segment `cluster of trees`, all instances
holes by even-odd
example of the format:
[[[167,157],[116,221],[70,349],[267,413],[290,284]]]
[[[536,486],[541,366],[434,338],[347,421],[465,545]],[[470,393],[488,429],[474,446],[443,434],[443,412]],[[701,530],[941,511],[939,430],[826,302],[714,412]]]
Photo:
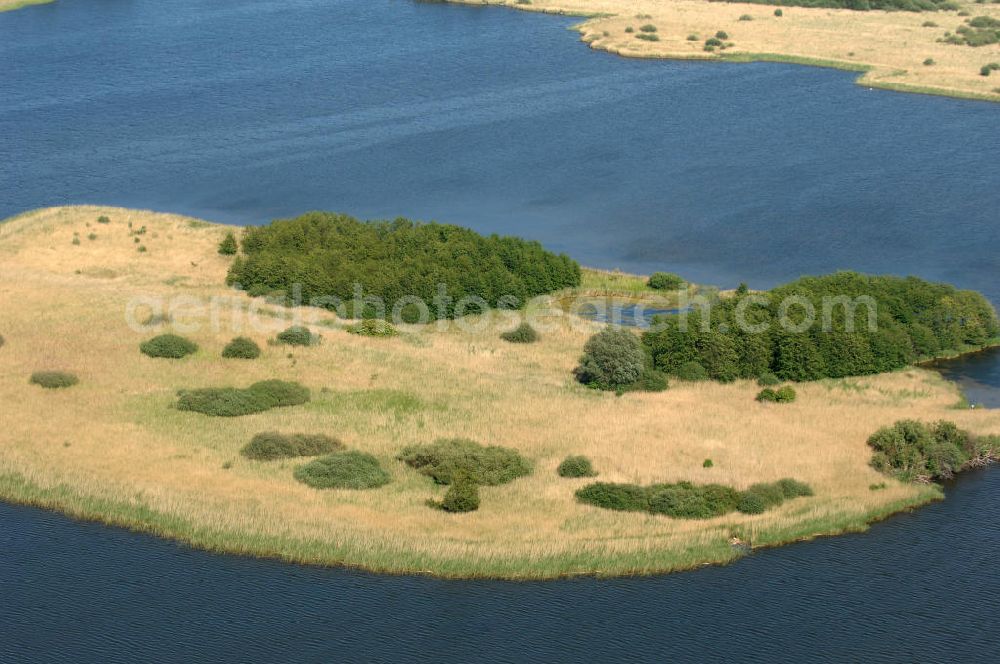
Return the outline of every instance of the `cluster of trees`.
[[[490,306],[517,308],[533,297],[581,283],[580,266],[568,257],[547,252],[539,243],[512,237],[482,236],[466,228],[434,223],[422,224],[402,219],[389,222],[363,222],[345,215],[315,211],[292,219],[276,221],[267,226],[247,228],[242,239],[243,256],[238,257],[231,267],[226,281],[256,294],[283,292],[290,296],[298,283],[303,304],[318,298],[335,298],[344,303],[348,316],[369,318],[388,316],[403,297],[414,303],[403,312],[405,322],[415,322],[420,309],[414,298],[426,305],[432,318],[448,318],[465,313],[478,313],[478,308],[456,312],[455,303],[469,296],[482,298]],[[365,295],[379,299],[389,311],[381,311],[371,303],[355,312],[356,285],[360,285]],[[446,298],[439,297],[442,283],[446,288]]]
[[[1000,436],[976,436],[948,421],[941,421],[931,424],[910,420],[902,420],[889,427],[882,428],[869,438],[868,444],[874,451],[871,464],[875,469],[904,481],[919,481],[949,479],[956,473],[971,467],[980,467],[996,459],[1000,451]]]
[[[961,7],[952,0],[725,0],[730,1],[749,2],[759,4],[808,7],[813,8],[836,8],[863,11],[874,10],[923,12],[928,11],[936,11],[957,10]]]
[[[901,368],[923,358],[983,346],[1000,334],[996,311],[981,294],[910,277],[872,276],[842,271],[833,275],[803,278],[763,294],[752,294],[742,287],[734,297],[721,299],[681,315],[661,318],[642,338],[657,368],[673,376],[699,364],[710,378],[722,381],[758,377],[771,372],[783,380],[801,381],[879,373]]]

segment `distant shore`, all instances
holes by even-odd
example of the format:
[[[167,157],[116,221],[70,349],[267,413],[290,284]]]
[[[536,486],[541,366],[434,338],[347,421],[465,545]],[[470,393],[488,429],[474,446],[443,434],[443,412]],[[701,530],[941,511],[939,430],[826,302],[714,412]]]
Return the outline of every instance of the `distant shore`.
[[[1000,20],[1000,5],[959,0],[965,17],[956,12],[861,11],[720,2],[705,0],[529,0],[444,0],[451,3],[478,6],[502,6],[528,11],[583,17],[587,20],[574,27],[590,47],[626,57],[742,62],[765,61],[824,67],[859,72],[858,85],[888,90],[1000,102],[1000,70],[983,77],[981,68],[1000,60],[1000,45],[975,47],[945,43],[943,37],[958,30],[970,17],[985,16]],[[718,41],[725,46],[705,50],[721,31],[726,36]],[[656,28],[644,33],[643,26]]]
[[[0,0],[0,12],[10,11],[34,5],[48,4],[53,2],[56,0]]]

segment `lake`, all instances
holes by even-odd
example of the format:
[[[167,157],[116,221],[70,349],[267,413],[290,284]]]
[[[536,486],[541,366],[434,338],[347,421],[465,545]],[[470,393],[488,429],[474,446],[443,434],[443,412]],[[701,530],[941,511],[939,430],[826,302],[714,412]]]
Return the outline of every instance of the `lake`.
[[[398,0],[126,0],[111,2],[64,1],[0,15],[0,218],[47,204],[99,203],[173,211],[236,224],[256,224],[311,209],[331,209],[366,218],[408,216],[535,238],[594,267],[675,271],[697,282],[765,288],[800,275],[845,269],[918,275],[976,289],[1000,303],[1000,165],[1000,107],[992,104],[867,90],[843,72],[785,65],[638,61],[592,52],[568,28],[575,19]],[[986,661],[1000,649],[1000,576],[994,570],[999,539],[1000,470],[972,473],[947,489],[948,500],[875,526],[871,532],[758,552],[734,565],[648,579],[578,580],[541,583],[460,582],[305,568],[193,551],[165,542],[28,508],[0,506],[0,661],[519,661],[523,660],[746,661]],[[1000,352],[948,362],[941,370],[964,385],[976,403],[1000,407]]]

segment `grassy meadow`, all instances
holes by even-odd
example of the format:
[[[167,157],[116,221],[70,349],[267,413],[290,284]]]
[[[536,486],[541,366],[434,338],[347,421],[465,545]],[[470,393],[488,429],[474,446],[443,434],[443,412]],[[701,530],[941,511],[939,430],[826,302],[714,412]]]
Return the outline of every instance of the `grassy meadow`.
[[[839,68],[859,72],[858,84],[879,88],[996,101],[1000,101],[1000,73],[982,77],[981,67],[1000,60],[1000,43],[973,48],[941,42],[946,32],[954,33],[969,17],[984,16],[1000,19],[1000,4],[959,0],[960,11],[924,12],[892,11],[856,11],[841,9],[781,7],[781,17],[775,15],[776,6],[703,0],[463,0],[447,0],[455,3],[475,5],[501,5],[529,11],[586,16],[587,20],[576,27],[590,47],[629,57],[692,59],[720,59],[738,62],[763,60]],[[706,42],[720,31],[727,33],[721,42],[733,44],[725,49],[705,50]],[[647,24],[656,27],[655,33],[641,31]]]
[[[0,12],[10,11],[34,5],[47,4],[56,1],[54,0],[0,0]]]
[[[1000,433],[1000,411],[957,409],[960,393],[936,373],[914,368],[887,375],[797,385],[798,401],[780,405],[756,403],[757,383],[675,383],[664,393],[600,393],[574,383],[572,372],[586,338],[598,327],[553,313],[536,344],[505,344],[497,335],[515,325],[511,311],[470,321],[477,325],[403,326],[395,338],[371,338],[346,333],[324,310],[298,310],[322,339],[315,347],[269,346],[274,333],[291,325],[287,310],[223,286],[230,259],[216,249],[229,228],[175,215],[112,208],[68,207],[32,211],[0,224],[0,398],[4,404],[0,443],[0,499],[29,503],[173,538],[202,548],[310,563],[352,565],[381,572],[514,578],[657,573],[732,560],[740,555],[732,537],[759,547],[866,527],[867,522],[942,496],[933,485],[904,485],[871,470],[866,439],[876,429],[902,418],[948,419],[976,433]],[[816,492],[756,517],[737,513],[702,521],[608,511],[580,504],[572,494],[590,480],[559,478],[556,467],[574,453],[591,457],[602,481],[723,483],[739,488],[788,476],[809,483]],[[459,436],[516,449],[533,463],[533,474],[501,486],[481,488],[482,508],[469,514],[451,514],[427,507],[428,498],[441,498],[445,488],[394,458],[404,446]],[[373,490],[314,490],[294,480],[293,471],[308,460],[251,461],[238,452],[258,432],[273,431],[334,435],[351,449],[375,455],[391,476],[391,484]],[[213,418],[172,408],[178,389],[242,385],[273,378],[297,381],[313,390],[310,403],[236,418]],[[181,360],[153,359],[138,352],[140,342],[165,330],[196,340],[200,350]],[[65,370],[79,376],[79,385],[53,391],[28,383],[32,372]],[[222,348],[237,335],[252,337],[264,351],[257,360],[221,359]],[[588,274],[584,289],[634,290],[637,281]],[[171,321],[133,331],[126,320],[148,321],[161,302],[172,302]]]

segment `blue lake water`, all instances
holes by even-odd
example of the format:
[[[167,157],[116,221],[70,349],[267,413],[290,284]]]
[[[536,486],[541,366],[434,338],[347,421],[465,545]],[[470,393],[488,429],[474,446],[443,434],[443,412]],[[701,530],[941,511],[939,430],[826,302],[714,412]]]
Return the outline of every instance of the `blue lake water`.
[[[311,209],[332,209],[364,217],[408,216],[533,237],[592,266],[640,271],[668,268],[698,282],[765,288],[800,275],[844,268],[917,275],[980,290],[1000,303],[1000,105],[867,90],[851,84],[852,74],[787,65],[635,61],[589,51],[567,28],[575,19],[398,0],[62,0],[0,16],[0,217],[53,203],[102,203],[179,212],[237,224],[253,224]],[[748,661],[987,661],[1000,648],[1000,578],[996,568],[1000,470],[961,479],[944,503],[882,523],[869,533],[760,552],[732,566],[658,578],[518,584],[379,577],[203,554],[164,542],[24,508],[0,506],[0,661],[88,661],[518,661],[525,660]],[[1000,353],[986,353],[945,365],[979,404],[1000,406]]]

